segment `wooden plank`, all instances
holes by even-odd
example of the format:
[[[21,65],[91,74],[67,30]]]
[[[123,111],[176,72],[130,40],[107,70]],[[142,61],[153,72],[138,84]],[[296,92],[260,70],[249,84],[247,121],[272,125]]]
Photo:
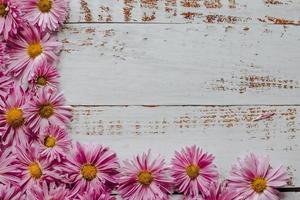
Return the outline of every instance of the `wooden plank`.
[[[300,24],[300,0],[211,0],[103,0],[99,1],[89,0],[70,0],[71,11],[69,21],[70,23],[83,22],[132,22],[155,23],[185,23],[189,22],[198,23],[224,23],[228,24],[249,22],[254,23],[289,24]]]
[[[60,35],[60,39],[65,44],[60,65],[62,76],[61,82],[69,104],[110,105],[207,105],[220,104],[224,105],[241,104],[298,104],[300,97],[299,81],[300,77],[299,62],[300,42],[299,27],[293,26],[289,27],[258,25],[250,24],[246,26],[240,25],[229,26],[216,24],[212,25],[178,24],[174,25],[162,24],[140,24],[136,25],[124,24],[77,24],[66,26]]]
[[[216,163],[220,170],[223,178],[227,175],[232,163],[236,162],[236,158],[250,152],[255,152],[262,154],[270,155],[274,165],[283,164],[288,167],[289,174],[293,177],[289,186],[300,186],[300,172],[299,170],[300,162],[299,158],[300,146],[299,128],[300,106],[160,106],[156,107],[134,106],[74,106],[74,119],[72,123],[70,132],[75,140],[101,143],[110,147],[117,152],[120,159],[131,158],[134,154],[145,151],[150,148],[154,154],[160,154],[166,157],[168,162],[173,155],[175,150],[179,150],[182,146],[195,144],[216,155]],[[252,121],[265,112],[274,112],[275,114],[271,119],[259,121]]]

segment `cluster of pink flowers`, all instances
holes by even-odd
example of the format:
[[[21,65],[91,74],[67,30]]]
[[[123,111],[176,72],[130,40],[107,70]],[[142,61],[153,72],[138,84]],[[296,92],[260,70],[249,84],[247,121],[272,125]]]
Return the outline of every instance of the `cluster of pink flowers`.
[[[272,168],[268,157],[261,157],[251,154],[240,160],[233,166],[229,178],[220,183],[217,169],[214,163],[214,156],[195,146],[183,148],[180,152],[176,151],[169,167],[162,157],[151,158],[150,151],[136,156],[131,160],[127,160],[120,164],[115,153],[107,147],[96,144],[88,144],[72,143],[67,131],[72,117],[72,107],[66,106],[63,95],[59,90],[58,80],[59,76],[56,66],[58,62],[61,46],[56,37],[57,32],[67,16],[68,3],[64,0],[0,0],[0,131],[0,200],[17,200],[21,199],[38,200],[107,200],[116,199],[112,196],[113,191],[118,191],[122,198],[128,200],[165,200],[174,192],[183,193],[184,199],[203,200],[275,200],[279,199],[277,188],[286,185],[289,178],[285,169],[281,166],[277,168]]]

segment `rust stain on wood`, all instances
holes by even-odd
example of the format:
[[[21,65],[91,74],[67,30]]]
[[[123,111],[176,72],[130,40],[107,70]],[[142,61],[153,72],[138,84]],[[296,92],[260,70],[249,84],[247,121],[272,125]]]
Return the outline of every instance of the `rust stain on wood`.
[[[123,8],[124,20],[126,22],[131,21],[132,15],[132,9],[134,8],[133,4],[135,3],[135,0],[124,0],[124,3],[125,7]]]
[[[158,0],[140,0],[141,2],[141,7],[148,8],[152,8],[153,10],[153,8],[157,9],[158,8],[157,3],[158,5]]]
[[[240,83],[240,92],[246,91],[247,88],[253,88],[257,89],[262,88],[272,88],[287,89],[291,89],[298,88],[298,82],[296,82],[293,80],[288,80],[280,79],[273,77],[267,76],[247,75],[245,76],[241,76],[240,78],[241,82]]]
[[[188,8],[196,8],[200,7],[200,1],[198,0],[182,0],[181,3],[182,6]]]
[[[88,7],[88,3],[84,0],[80,0],[81,8],[83,10],[84,16],[86,22],[91,22],[92,20],[92,16],[90,8]]]
[[[128,118],[124,117],[114,120],[104,120],[101,114],[103,111],[102,109],[88,108],[84,108],[81,110],[76,109],[72,128],[76,134],[84,134],[81,132],[77,132],[77,130],[87,130],[87,134],[92,135],[121,135],[129,132],[135,134],[171,134],[170,130],[182,129],[182,131],[189,129],[198,129],[204,131],[216,127],[221,127],[230,129],[238,127],[245,130],[245,132],[248,136],[248,139],[253,139],[253,134],[257,133],[258,129],[262,134],[260,139],[267,140],[272,138],[275,128],[278,133],[285,133],[287,139],[292,140],[296,137],[296,134],[299,130],[297,123],[297,109],[293,107],[287,107],[279,109],[275,107],[262,106],[250,107],[247,108],[235,106],[211,106],[199,107],[191,110],[186,108],[186,112],[179,111],[178,114],[171,115],[162,113],[159,117],[151,117],[153,113],[151,112],[160,112],[159,108],[154,110],[151,106],[144,109],[150,109],[149,112],[144,110],[145,116],[135,119],[131,117]],[[252,121],[262,114],[268,112],[272,112],[276,113],[275,117],[261,121]],[[118,112],[113,112],[112,115],[117,115],[114,117],[118,117]],[[274,123],[278,124],[280,121],[281,127],[274,125]],[[133,113],[129,112],[127,116],[132,116]],[[109,108],[105,114],[105,115],[109,114]],[[293,148],[293,146],[285,147],[286,148]]]
[[[177,16],[177,10],[176,5],[177,7],[177,1],[175,0],[166,0],[165,3],[165,11],[170,14],[172,15],[170,16]]]
[[[153,13],[151,15],[147,15],[145,12],[142,18],[142,21],[146,22],[155,20],[156,16],[155,18],[155,12],[151,12]]]
[[[112,17],[110,8],[107,6],[100,6],[99,10],[100,9],[99,21],[104,22],[110,22],[112,21]]]
[[[274,5],[282,4],[284,3],[278,0],[265,0],[265,4],[269,4]]]
[[[204,2],[204,6],[207,8],[221,8],[222,6],[222,2],[221,4],[220,0],[205,0]]]
[[[300,25],[300,20],[298,21],[285,19],[281,18],[277,18],[269,16],[266,16],[266,17],[268,21],[273,23],[273,24],[288,25]]]
[[[252,19],[250,18],[245,18],[233,16],[217,15],[206,15],[204,22],[209,23],[223,23],[225,22],[230,24],[234,24],[238,22],[246,22]]]
[[[298,81],[279,78],[269,76],[249,75],[244,75],[238,76],[234,75],[233,74],[232,79],[228,80],[221,78],[212,83],[211,82],[211,87],[213,90],[222,91],[236,91],[242,94],[247,92],[248,90],[252,89],[259,90],[270,89],[274,88],[279,89],[290,90],[299,88],[299,83]]]
[[[190,20],[194,20],[196,16],[197,17],[198,17],[202,15],[202,14],[194,12],[185,12],[180,14],[186,19]]]

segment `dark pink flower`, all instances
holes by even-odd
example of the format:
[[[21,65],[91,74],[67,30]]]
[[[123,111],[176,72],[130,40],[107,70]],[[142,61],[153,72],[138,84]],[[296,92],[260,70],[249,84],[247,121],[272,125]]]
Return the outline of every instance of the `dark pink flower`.
[[[0,199],[3,200],[26,200],[26,196],[20,191],[20,188],[15,185],[7,184],[5,185],[0,185]]]
[[[69,124],[72,117],[72,111],[71,107],[65,105],[65,100],[62,93],[57,93],[57,91],[46,88],[43,88],[37,92],[37,95],[32,98],[25,110],[25,114],[28,120],[29,127],[33,129],[36,132],[43,129],[48,126],[53,124],[65,128]]]
[[[0,132],[2,135],[1,139],[4,145],[14,142],[21,143],[28,142],[30,138],[31,132],[28,128],[26,124],[26,118],[24,112],[25,103],[27,99],[27,95],[23,88],[18,86],[14,86],[10,91],[4,101],[0,101]]]
[[[53,183],[48,184],[45,182],[43,182],[42,187],[32,187],[29,191],[27,195],[27,199],[34,200],[71,200],[70,196],[69,198],[70,192],[64,185],[62,185],[58,187]]]
[[[7,97],[10,87],[11,89],[13,85],[13,82],[11,78],[12,77],[7,76],[3,73],[0,70],[0,86],[1,84],[0,91],[0,98],[4,99],[5,98]]]
[[[144,153],[141,155],[137,155],[132,161],[124,160],[124,165],[121,169],[121,172],[119,180],[119,186],[118,190],[123,199],[128,200],[137,200],[135,199],[144,200],[166,200],[171,192],[172,185],[170,180],[168,176],[168,168],[165,167],[165,162],[163,158],[158,157],[151,162],[150,155],[150,150],[148,153]]]
[[[64,171],[68,175],[68,179],[73,186],[72,194],[82,194],[87,191],[91,189],[99,190],[102,192],[111,191],[117,183],[117,170],[119,166],[117,160],[116,154],[109,149],[100,145],[92,144],[86,145],[82,145],[77,142],[72,151],[68,160],[65,164]]]
[[[40,88],[42,88],[48,86],[53,88],[57,88],[59,83],[58,81],[59,75],[59,74],[56,68],[51,65],[47,64],[48,63],[43,63],[43,64],[36,68],[32,77],[29,81],[30,87],[31,87],[33,91],[35,91]]]
[[[5,149],[7,150],[1,152],[0,155],[0,183],[6,185],[12,184],[16,185],[20,180],[19,176],[19,172],[15,163],[16,159],[16,155],[12,153],[11,149],[9,148]],[[0,198],[1,200],[3,199],[1,198]]]
[[[19,184],[23,191],[24,191],[28,192],[33,186],[36,187],[42,187],[43,182],[53,182],[61,177],[53,170],[53,163],[50,163],[43,159],[41,159],[38,151],[36,147],[32,145],[30,146],[24,144],[22,145],[17,145],[16,147],[17,159],[17,166],[20,171],[19,176],[20,174],[21,180]]]
[[[56,125],[50,125],[40,132],[39,141],[39,152],[41,157],[46,159],[48,161],[46,162],[51,162],[55,160],[59,162],[61,162],[66,156],[70,149],[71,143],[71,141],[66,131],[58,126]]]
[[[19,3],[22,7],[23,12],[25,13],[25,17],[29,22],[31,24],[35,25],[39,27],[44,31],[48,31],[48,30],[52,31],[56,30],[62,25],[66,18],[67,14],[68,5],[66,0],[20,0],[20,3]]]
[[[17,33],[18,29],[22,24],[24,22],[21,17],[20,8],[16,5],[15,1],[11,0],[0,0],[0,35],[2,35],[3,34],[5,39],[7,40],[9,36],[18,34]]]
[[[216,166],[213,164],[214,156],[205,152],[201,149],[194,145],[190,147],[186,147],[179,152],[175,151],[175,156],[172,160],[172,168],[171,166],[172,176],[175,181],[175,185],[179,192],[182,192],[187,197],[195,198],[203,196],[209,191],[209,186],[212,184],[217,182],[218,177],[218,173],[216,170]]]
[[[57,41],[57,38],[49,33],[44,33],[33,27],[26,26],[15,38],[10,38],[7,43],[7,51],[10,58],[8,64],[8,71],[15,77],[21,77],[27,81],[33,73],[35,69],[44,63],[49,62],[47,63],[51,64],[58,61],[58,56],[61,47],[61,43]]]
[[[268,200],[279,200],[278,194],[280,193],[275,189],[286,185],[289,179],[286,169],[284,167],[280,166],[274,169],[270,165],[270,161],[269,157],[264,157],[252,154],[248,155],[243,159],[239,159],[237,164],[233,166],[230,176],[228,180],[228,187],[238,195],[237,200],[255,200],[259,199]]]

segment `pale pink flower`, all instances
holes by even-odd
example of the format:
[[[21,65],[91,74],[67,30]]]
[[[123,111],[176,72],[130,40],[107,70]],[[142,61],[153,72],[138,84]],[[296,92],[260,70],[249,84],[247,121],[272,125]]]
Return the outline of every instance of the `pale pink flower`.
[[[239,159],[237,164],[233,166],[230,176],[228,180],[228,187],[238,195],[238,200],[255,200],[259,199],[268,200],[279,200],[278,194],[280,193],[275,189],[286,185],[289,179],[286,169],[284,167],[280,166],[276,168],[272,168],[270,165],[270,157],[265,157],[259,156],[251,153],[243,159]]]
[[[25,110],[25,114],[28,120],[29,127],[33,129],[36,132],[43,129],[48,126],[54,124],[59,126],[63,128],[67,127],[72,117],[72,111],[71,107],[64,104],[65,100],[62,93],[56,93],[58,91],[47,88],[43,88],[37,92],[37,95],[32,98]]]
[[[22,10],[25,14],[25,17],[29,22],[30,23],[39,27],[44,31],[50,30],[51,31],[57,30],[63,23],[65,21],[67,14],[68,5],[66,0],[20,0],[20,5],[22,5]]]
[[[224,183],[222,184],[214,184],[210,185],[208,194],[204,197],[204,200],[234,200],[234,199],[236,196],[234,192],[230,190],[226,187],[226,182],[224,185]]]
[[[57,37],[48,33],[44,33],[33,27],[26,26],[15,38],[10,38],[7,43],[7,51],[10,58],[8,64],[8,71],[15,77],[21,77],[27,81],[31,76],[36,68],[43,64],[47,62],[50,64],[54,63],[58,61],[58,56],[61,47],[61,43],[57,41]]]
[[[11,149],[9,148],[7,148],[7,149],[1,152],[0,155],[0,183],[5,185],[14,184],[14,185],[20,181],[19,174],[19,172],[15,163],[16,159],[16,155],[12,153]],[[0,199],[2,200],[1,197]]]
[[[51,65],[47,64],[48,63],[43,63],[43,64],[36,68],[32,77],[29,81],[29,84],[33,91],[35,91],[40,88],[42,88],[48,86],[54,88],[58,88],[59,81],[58,83],[59,74],[56,68]]]
[[[3,200],[26,200],[25,195],[24,196],[20,190],[20,188],[14,185],[8,184],[4,185],[0,185],[0,199]]]
[[[9,36],[17,35],[18,29],[22,24],[24,22],[21,17],[20,9],[16,4],[14,0],[0,0],[0,35],[4,34],[3,35],[6,40],[7,40]]]
[[[33,187],[42,187],[43,182],[52,182],[57,180],[61,177],[53,170],[53,163],[48,162],[45,160],[40,158],[39,152],[38,151],[36,147],[32,145],[31,146],[25,145],[17,145],[16,147],[17,159],[17,165],[20,172],[19,174],[21,178],[21,180],[19,184],[23,191],[27,191],[27,192]]]
[[[6,98],[6,97],[8,94],[10,88],[12,88],[13,84],[13,79],[12,81],[11,77],[7,76],[3,73],[0,71],[0,98]]]
[[[64,185],[59,186],[59,187],[52,183],[47,184],[46,182],[43,182],[42,187],[32,187],[28,193],[27,195],[27,199],[34,200],[71,200],[70,196],[69,198],[70,192]],[[49,188],[48,186],[49,184]]]
[[[22,143],[30,141],[31,132],[28,128],[26,124],[26,118],[24,112],[25,103],[27,99],[27,94],[22,87],[14,85],[10,90],[7,96],[4,101],[0,101],[0,132],[2,135],[1,140],[5,146],[13,142]]]
[[[124,165],[121,170],[119,181],[119,186],[118,190],[123,199],[128,200],[137,200],[135,199],[144,200],[166,200],[171,192],[172,185],[171,182],[172,182],[168,176],[168,169],[165,165],[165,161],[160,157],[155,158],[151,161],[150,150],[148,153],[144,153],[140,155],[135,156],[133,160],[129,161],[128,160],[124,161]]]
[[[111,196],[110,192],[105,192],[98,190],[94,189],[90,189],[92,190],[87,191],[82,194],[77,195],[76,200],[116,200],[116,198]]]
[[[203,196],[209,191],[209,187],[212,183],[216,183],[218,178],[218,173],[214,164],[213,165],[214,156],[205,152],[199,148],[194,145],[190,147],[186,147],[179,152],[175,151],[175,156],[172,160],[171,172],[175,182],[175,185],[179,192],[184,193],[186,198],[195,198]]]
[[[51,125],[47,127],[42,131],[40,131],[39,142],[39,152],[41,157],[47,159],[47,162],[51,162],[55,160],[59,162],[60,162],[64,159],[65,159],[67,153],[69,153],[71,142],[70,138],[68,136],[67,132],[63,129],[56,125]]]
[[[76,143],[73,148],[74,150],[70,153],[70,157],[68,158],[68,162],[65,162],[64,170],[68,177],[69,181],[73,186],[72,194],[82,194],[87,191],[91,189],[99,190],[102,192],[109,191],[113,189],[117,183],[117,170],[119,166],[117,160],[116,154],[106,147],[102,147],[101,145],[91,144],[87,145],[83,145]]]

